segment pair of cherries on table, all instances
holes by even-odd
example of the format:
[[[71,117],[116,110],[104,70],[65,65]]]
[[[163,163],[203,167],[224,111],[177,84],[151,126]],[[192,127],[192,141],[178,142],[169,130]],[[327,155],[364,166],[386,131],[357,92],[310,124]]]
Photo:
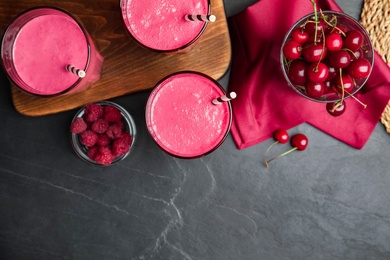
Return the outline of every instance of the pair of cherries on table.
[[[275,141],[272,145],[269,146],[264,157],[264,161],[267,168],[269,167],[269,163],[274,160],[286,155],[296,150],[301,151],[305,150],[308,144],[308,140],[307,136],[301,133],[300,133],[293,135],[291,139],[288,133],[285,129],[278,129],[273,133],[273,137]],[[267,159],[267,157],[272,147],[279,143],[284,144],[288,142],[289,140],[291,144],[293,148],[292,148],[285,152],[271,159]]]
[[[371,46],[367,46],[366,36],[364,30],[358,28],[349,28],[339,22],[338,14],[331,13],[327,14],[321,12],[313,16],[309,17],[300,24],[293,27],[286,38],[282,48],[283,67],[285,70],[285,75],[296,90],[307,97],[315,101],[322,101],[327,102],[327,109],[330,114],[334,116],[341,115],[345,109],[345,104],[344,100],[347,96],[351,96],[356,99],[353,95],[365,82],[371,72],[372,61],[371,56]],[[328,102],[332,99],[337,100],[337,102]]]

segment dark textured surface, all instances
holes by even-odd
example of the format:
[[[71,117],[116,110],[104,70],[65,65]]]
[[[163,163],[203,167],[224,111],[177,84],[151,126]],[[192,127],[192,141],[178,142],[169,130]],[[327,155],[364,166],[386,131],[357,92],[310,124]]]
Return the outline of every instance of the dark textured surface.
[[[306,151],[293,153],[276,161],[267,170],[262,163],[262,156],[273,141],[269,140],[244,150],[237,150],[230,135],[219,149],[204,158],[192,160],[176,159],[160,151],[147,134],[143,116],[147,93],[139,93],[113,99],[132,114],[138,127],[138,139],[130,156],[120,163],[107,168],[88,165],[75,155],[70,145],[68,128],[75,111],[34,118],[19,115],[13,107],[6,77],[1,72],[0,110],[0,259],[252,259],[390,259],[390,139],[380,122],[362,151],[352,148],[305,124],[290,130],[290,134],[301,132],[309,136],[310,144]],[[358,19],[363,1],[340,1],[340,6]],[[232,15],[254,1],[225,0],[228,15]],[[275,154],[284,150],[284,146],[277,146],[272,150]],[[227,75],[221,81],[226,87],[228,79]]]

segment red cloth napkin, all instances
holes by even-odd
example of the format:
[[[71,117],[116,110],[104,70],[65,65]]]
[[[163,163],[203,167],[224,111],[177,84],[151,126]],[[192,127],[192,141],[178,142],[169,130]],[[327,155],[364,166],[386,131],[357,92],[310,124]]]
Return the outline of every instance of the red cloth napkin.
[[[242,149],[258,143],[271,137],[273,132],[279,128],[289,129],[305,122],[354,147],[360,149],[364,146],[379,120],[384,109],[390,99],[390,69],[378,54],[375,54],[373,71],[365,87],[356,97],[367,105],[366,109],[352,98],[346,100],[347,109],[344,114],[338,117],[332,117],[326,111],[324,103],[310,101],[301,96],[288,86],[281,71],[279,58],[282,41],[289,28],[299,19],[305,15],[314,11],[310,0],[262,0],[229,19],[233,54],[231,72],[228,90],[237,92],[237,98],[232,101],[233,109],[233,123],[231,131],[234,140],[238,148]],[[341,11],[340,7],[332,0],[317,0],[317,6],[323,10],[332,10]]]

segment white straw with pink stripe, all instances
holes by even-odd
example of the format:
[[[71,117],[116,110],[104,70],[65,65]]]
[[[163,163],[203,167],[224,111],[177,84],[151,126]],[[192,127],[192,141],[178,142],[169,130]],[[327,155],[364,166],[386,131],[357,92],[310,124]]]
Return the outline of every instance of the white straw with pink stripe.
[[[194,15],[188,14],[190,15],[186,15],[185,18],[188,21],[196,21],[211,22],[215,22],[216,20],[216,16],[214,15]]]
[[[81,78],[84,78],[86,74],[84,70],[79,69],[71,65],[67,65],[66,68],[66,70],[76,75]]]
[[[226,95],[219,97],[213,100],[212,102],[214,105],[218,105],[224,102],[226,102],[236,98],[237,96],[238,95],[234,92],[231,92]]]

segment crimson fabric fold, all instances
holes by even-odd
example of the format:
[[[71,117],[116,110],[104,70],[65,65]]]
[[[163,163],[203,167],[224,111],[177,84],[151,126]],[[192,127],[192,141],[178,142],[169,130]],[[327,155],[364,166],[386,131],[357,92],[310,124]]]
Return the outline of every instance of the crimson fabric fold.
[[[280,127],[287,130],[300,124],[306,122],[339,140],[358,149],[363,148],[379,120],[384,109],[390,99],[390,68],[377,53],[375,53],[373,71],[364,88],[356,96],[360,101],[366,104],[366,108],[352,98],[346,99],[347,108],[343,115],[335,118],[326,112],[325,104],[308,100],[296,93],[285,81],[280,64],[280,50],[283,39],[290,27],[298,20],[305,15],[313,12],[313,6],[310,0],[261,0],[228,20],[232,44],[232,62],[228,90],[237,92],[237,98],[232,101],[233,111],[233,122],[231,130],[232,136],[238,149],[243,149],[261,142],[271,137],[273,132]],[[340,7],[332,0],[317,0],[317,9],[342,11]]]

